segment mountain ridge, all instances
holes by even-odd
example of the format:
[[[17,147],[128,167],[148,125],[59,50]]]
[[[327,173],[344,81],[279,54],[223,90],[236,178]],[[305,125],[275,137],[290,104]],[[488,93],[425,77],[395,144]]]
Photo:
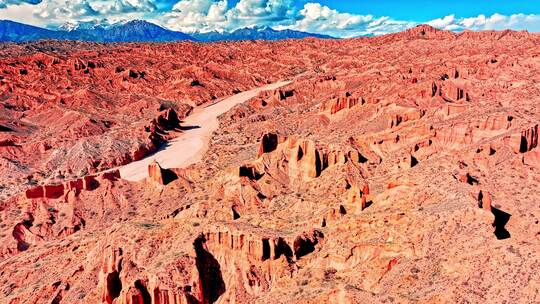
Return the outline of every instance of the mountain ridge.
[[[286,29],[282,30],[276,30],[269,27],[256,26],[251,28],[243,28],[228,32],[220,33],[216,31],[204,33],[185,33],[171,30],[143,20],[133,20],[122,23],[107,25],[96,23],[81,22],[77,23],[67,23],[60,26],[55,30],[43,28],[9,20],[0,20],[0,42],[26,42],[40,40],[70,40],[92,42],[159,42],[192,41],[210,42],[225,41],[260,40],[267,40],[272,41],[288,39],[318,38],[323,39],[336,39],[330,36]]]
[[[201,41],[209,42],[220,41],[230,41],[253,40],[269,40],[271,41],[289,39],[317,38],[324,39],[335,39],[333,36],[318,34],[299,31],[287,29],[283,30],[277,30],[264,26],[256,26],[251,28],[247,27],[238,29],[231,32],[224,32],[222,33],[215,31],[204,33],[193,33],[192,36]]]

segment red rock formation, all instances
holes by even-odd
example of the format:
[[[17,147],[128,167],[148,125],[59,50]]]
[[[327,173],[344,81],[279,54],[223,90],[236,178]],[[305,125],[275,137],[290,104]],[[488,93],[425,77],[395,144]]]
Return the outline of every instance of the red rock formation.
[[[538,124],[533,127],[529,129],[522,131],[521,136],[520,149],[519,153],[524,153],[532,150],[538,146]]]
[[[278,144],[283,142],[283,138],[276,134],[268,133],[262,136],[259,148],[258,157],[261,157],[264,153],[268,153],[273,151],[277,148]]]
[[[349,189],[348,194],[347,203],[350,205],[356,206],[360,206],[360,210],[364,210],[367,206],[367,197],[369,194],[369,187],[366,183],[361,191],[358,186],[353,186]]]
[[[360,156],[358,151],[350,151],[346,153],[340,150],[327,149],[318,149],[312,140],[298,139],[295,137],[284,138],[273,134],[265,134],[262,138],[258,156],[263,158],[265,154],[270,154],[266,156],[274,161],[281,162],[274,157],[283,157],[287,163],[287,170],[286,174],[293,179],[306,179],[318,177],[322,171],[337,164],[345,164],[349,159],[360,163]],[[262,173],[257,171],[249,175],[251,176],[259,175]],[[261,150],[266,152],[261,154]],[[258,168],[256,166],[251,168]]]
[[[0,46],[0,140],[11,139],[17,146],[0,147],[0,285],[0,302],[13,303],[324,303],[405,302],[482,303],[502,299],[510,303],[540,303],[537,291],[538,185],[540,178],[537,141],[538,87],[531,75],[537,75],[539,35],[519,31],[449,33],[424,26],[402,33],[366,39],[263,42],[95,45],[80,43],[46,42]],[[280,79],[293,80],[280,91],[263,93],[220,117],[202,161],[183,169],[154,167],[153,176],[163,184],[122,181],[114,171],[100,176],[94,173],[138,159],[158,146],[154,143],[179,135],[171,108],[181,121],[186,109]],[[335,115],[320,111],[337,97],[347,97],[347,91],[363,97],[366,103]],[[334,109],[349,107],[351,101],[336,101]],[[56,199],[45,198],[56,188],[63,194]],[[433,98],[430,93],[433,82],[437,87]],[[46,142],[50,149],[39,149]]]
[[[540,169],[540,149],[536,148],[532,150],[527,152],[523,155],[523,163],[527,165],[535,168]]]
[[[10,139],[3,139],[5,140],[0,140],[0,147],[11,147],[16,146],[16,142],[15,144],[14,140]]]
[[[154,160],[148,167],[148,175],[150,180],[156,183],[163,185],[164,183],[162,169],[158,163]]]
[[[122,260],[122,248],[107,248],[106,252],[103,256],[102,265],[100,272],[99,279],[99,285],[98,289],[102,292],[101,296],[101,300],[106,303],[110,304],[119,297],[122,289],[122,283],[120,277],[121,266]]]
[[[173,181],[178,179],[179,177],[178,173],[173,170],[167,169],[162,168],[157,161],[154,160],[151,164],[148,165],[148,179],[153,182],[160,185],[166,185]]]
[[[384,110],[389,112],[389,116],[388,128],[396,127],[403,123],[410,121],[417,120],[421,119],[425,114],[425,111],[415,108],[408,108],[394,105]]]
[[[105,172],[104,172],[99,175],[98,178],[111,181],[114,181],[120,178],[120,174],[119,170],[110,170]],[[90,176],[85,176],[84,179],[84,189],[87,190],[92,190],[92,183],[94,182],[95,178],[96,177]]]
[[[46,198],[55,199],[60,197],[63,196],[65,187],[64,185],[45,185],[44,187],[43,185],[44,191],[44,197]]]
[[[487,191],[484,189],[485,190],[480,190],[478,194],[478,203],[479,207],[487,211],[491,211],[492,205],[492,198],[491,193]]]
[[[322,170],[322,161],[313,141],[307,140],[302,140],[298,142],[294,137],[289,142],[290,155],[289,160],[289,176],[295,177],[300,176],[308,178],[314,178],[318,176]]]
[[[294,238],[275,236],[270,238],[262,236],[260,237],[253,235],[245,235],[229,231],[225,231],[205,233],[204,238],[204,242],[208,249],[214,252],[226,249],[240,252],[253,260],[261,262],[268,260],[277,260],[283,257],[288,260],[297,259],[314,251],[315,247],[319,246],[324,236],[319,230],[313,230],[308,233],[304,232]]]
[[[467,106],[458,104],[447,104],[443,106],[443,112],[445,116],[449,116],[459,114],[464,112],[468,109]]]
[[[323,103],[322,107],[323,111],[327,111],[331,113],[329,114],[334,114],[344,109],[349,109],[359,104],[364,104],[365,102],[364,98],[358,97],[360,98],[351,97],[351,94],[347,93],[344,97],[339,97]]]
[[[491,116],[480,122],[474,123],[459,123],[443,128],[436,130],[435,141],[446,146],[457,148],[477,143],[483,140],[504,134],[511,128],[512,124],[511,125],[512,118],[507,115],[503,115],[499,116]],[[510,145],[515,147],[515,135],[504,140]]]
[[[103,173],[97,176],[89,175],[79,179],[66,182],[62,184],[54,185],[47,185],[39,186],[26,190],[26,198],[31,199],[44,198],[53,199],[57,199],[63,196],[71,190],[75,190],[76,192],[93,190],[97,188],[99,184],[99,180],[106,180],[113,181],[121,177],[118,170],[111,170]]]
[[[293,96],[294,94],[294,90],[288,90],[278,89],[273,92],[273,95],[277,102],[278,101],[283,101],[288,98]]]
[[[26,190],[26,197],[30,199],[40,198],[44,197],[44,189],[41,185],[37,187]]]
[[[431,86],[431,97],[442,97],[445,101],[450,102],[466,101],[467,102],[471,100],[469,94],[463,89],[457,86],[454,82],[445,81],[443,82],[433,82]]]
[[[162,137],[161,140],[165,140],[165,136],[168,131],[174,130],[178,130],[181,128],[180,121],[176,112],[172,109],[167,109],[162,112],[154,119],[150,123],[150,125],[146,126],[146,131],[151,133],[152,135]]]
[[[36,235],[29,230],[33,226],[34,218],[32,214],[26,213],[22,222],[16,224],[12,231],[12,235],[16,242],[16,248],[18,252],[22,252],[27,250],[30,246],[38,243],[43,239],[38,235]]]
[[[511,147],[515,153],[525,153],[532,150],[538,146],[538,125],[534,126],[521,131],[521,133],[515,133],[509,136],[505,137],[505,143]]]
[[[512,116],[504,115],[493,115],[495,116],[490,116],[478,126],[482,130],[489,130],[493,131],[500,130],[508,130],[511,128],[512,124],[513,117]]]

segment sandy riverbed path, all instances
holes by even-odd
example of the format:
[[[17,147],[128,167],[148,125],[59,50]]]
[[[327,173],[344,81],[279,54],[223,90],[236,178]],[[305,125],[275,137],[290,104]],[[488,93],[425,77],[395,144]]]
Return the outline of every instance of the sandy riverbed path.
[[[284,81],[267,85],[237,94],[227,98],[211,106],[196,108],[181,124],[186,127],[198,127],[188,130],[177,138],[170,141],[157,152],[141,160],[119,167],[121,178],[132,181],[138,181],[142,180],[148,176],[148,165],[155,159],[163,168],[185,168],[192,164],[199,162],[208,148],[208,144],[214,131],[219,127],[218,117],[222,114],[228,111],[237,104],[242,103],[254,97],[262,91],[273,90],[286,85],[291,81]]]

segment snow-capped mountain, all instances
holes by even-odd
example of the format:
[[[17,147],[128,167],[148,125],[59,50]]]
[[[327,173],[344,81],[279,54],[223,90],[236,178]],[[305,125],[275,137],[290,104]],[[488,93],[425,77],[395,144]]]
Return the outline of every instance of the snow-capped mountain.
[[[300,39],[310,37],[328,39],[333,38],[329,36],[310,33],[286,29],[287,30],[275,30],[269,27],[263,26],[257,26],[253,27],[241,28],[229,33],[225,32],[221,33],[216,31],[204,33],[196,33],[190,34],[198,40],[211,42],[214,41],[227,41],[250,40],[273,40],[296,39]]]
[[[21,42],[37,40],[74,40],[96,42],[161,42],[182,41],[186,40],[207,42],[222,41],[255,40],[269,40],[300,39],[310,37],[327,39],[332,37],[328,36],[292,30],[275,30],[269,27],[256,27],[238,29],[232,32],[220,32],[194,33],[190,35],[182,32],[173,31],[143,20],[136,20],[111,24],[105,22],[89,22],[66,23],[60,26],[55,30],[46,29],[6,20],[2,20],[0,24],[0,41]]]
[[[93,22],[67,23],[59,27],[58,30],[50,30],[24,24],[5,20],[0,22],[0,41],[23,42],[27,41],[55,39],[58,40],[75,40],[97,42],[164,42],[189,40],[194,41],[194,38],[184,33],[169,30],[149,22],[137,20],[109,25],[107,24],[100,24]]]

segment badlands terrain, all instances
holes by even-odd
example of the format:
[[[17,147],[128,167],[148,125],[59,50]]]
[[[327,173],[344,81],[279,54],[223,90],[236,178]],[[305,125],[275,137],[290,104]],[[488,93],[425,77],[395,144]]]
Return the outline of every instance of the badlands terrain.
[[[56,41],[0,45],[0,303],[106,303],[110,304],[249,303],[540,303],[540,148],[537,141],[540,118],[540,35],[514,31],[452,33],[421,26],[404,32],[373,38],[338,40],[309,39],[268,42],[137,44],[98,44]]]

